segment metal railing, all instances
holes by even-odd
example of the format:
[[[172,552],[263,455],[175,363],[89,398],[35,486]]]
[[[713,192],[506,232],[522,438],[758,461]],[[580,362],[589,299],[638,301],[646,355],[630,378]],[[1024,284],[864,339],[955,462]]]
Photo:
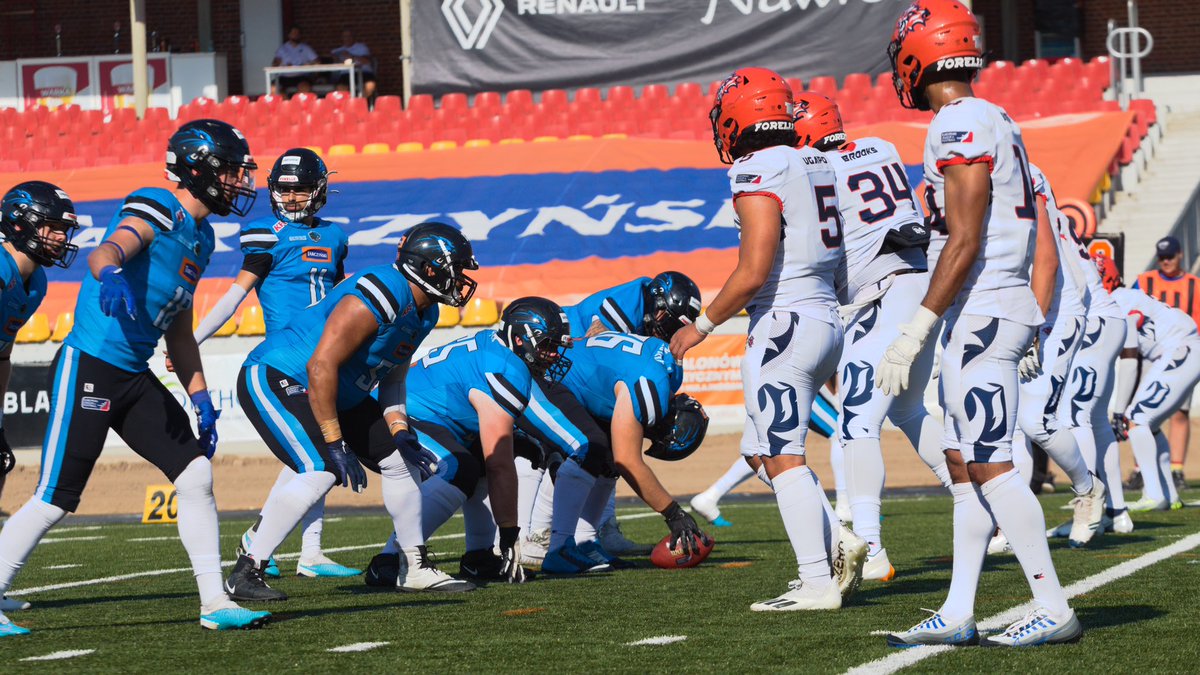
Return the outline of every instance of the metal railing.
[[[1136,0],[1127,0],[1128,27],[1117,27],[1115,20],[1109,19],[1107,25],[1106,47],[1110,58],[1110,70],[1112,85],[1122,109],[1127,111],[1130,100],[1141,97],[1143,90],[1141,59],[1149,55],[1153,47],[1153,37],[1150,32],[1138,25],[1138,12]]]

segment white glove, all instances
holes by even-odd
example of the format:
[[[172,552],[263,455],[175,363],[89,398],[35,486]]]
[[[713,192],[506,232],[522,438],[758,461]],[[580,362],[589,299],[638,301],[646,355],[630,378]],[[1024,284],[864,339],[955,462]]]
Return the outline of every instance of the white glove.
[[[1017,370],[1021,383],[1024,383],[1031,381],[1042,374],[1042,368],[1040,360],[1040,336],[1035,334],[1034,339],[1023,358],[1019,362]]]
[[[922,305],[909,323],[900,325],[900,334],[887,349],[876,371],[876,385],[886,396],[900,395],[907,387],[912,363],[920,352],[930,332],[940,317]]]

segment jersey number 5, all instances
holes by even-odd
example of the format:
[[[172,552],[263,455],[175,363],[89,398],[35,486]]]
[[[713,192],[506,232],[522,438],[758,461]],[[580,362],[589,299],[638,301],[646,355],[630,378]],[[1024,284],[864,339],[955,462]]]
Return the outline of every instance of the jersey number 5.
[[[832,222],[832,228],[821,227],[821,240],[827,248],[832,249],[840,247],[843,241],[842,226],[836,204],[831,205],[828,200],[836,198],[836,188],[831,185],[818,185],[813,187],[816,199],[819,223],[826,224]]]
[[[477,348],[473,337],[466,337],[436,348],[430,351],[426,356],[421,359],[421,365],[426,368],[446,360],[454,350],[461,347],[465,347],[467,352],[475,352]]]
[[[624,334],[606,333],[587,339],[586,344],[587,347],[596,347],[610,349],[620,349],[625,352],[637,355],[641,354],[646,338]]]

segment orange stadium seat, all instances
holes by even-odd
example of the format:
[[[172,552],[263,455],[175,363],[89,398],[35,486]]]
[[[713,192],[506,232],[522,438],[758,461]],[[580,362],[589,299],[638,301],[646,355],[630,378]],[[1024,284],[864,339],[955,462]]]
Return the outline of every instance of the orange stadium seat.
[[[400,114],[402,99],[398,96],[386,95],[376,97],[374,109],[374,113],[378,115],[391,115]]]
[[[574,94],[574,102],[578,104],[584,104],[590,106],[598,106],[601,102],[602,98],[599,89],[593,88],[585,87],[576,90]]]
[[[830,97],[836,96],[837,90],[836,80],[831,77],[822,76],[813,78],[808,85],[807,91],[811,91],[817,93]]]
[[[442,96],[440,102],[440,108],[449,111],[464,111],[467,107],[467,96],[463,93],[450,93]]]

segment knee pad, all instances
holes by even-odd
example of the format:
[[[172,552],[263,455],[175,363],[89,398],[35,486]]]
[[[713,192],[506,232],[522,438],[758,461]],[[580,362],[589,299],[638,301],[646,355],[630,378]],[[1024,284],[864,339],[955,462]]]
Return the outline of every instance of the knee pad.
[[[181,496],[186,496],[194,494],[203,495],[211,495],[213,488],[213,478],[211,461],[202,456],[194,459],[174,481],[177,494]]]

